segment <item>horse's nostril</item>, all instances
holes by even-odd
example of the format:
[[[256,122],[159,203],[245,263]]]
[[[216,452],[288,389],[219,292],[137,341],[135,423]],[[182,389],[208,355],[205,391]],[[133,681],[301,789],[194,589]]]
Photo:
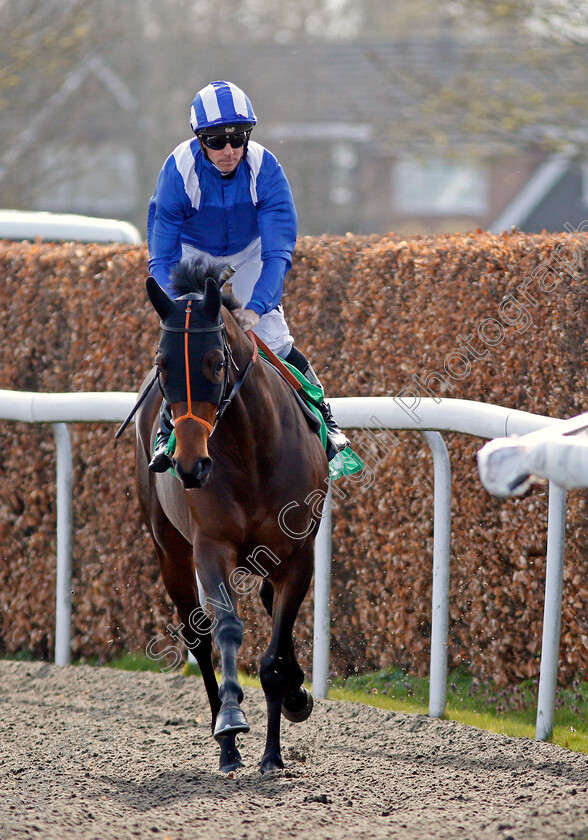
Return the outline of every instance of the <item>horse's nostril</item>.
[[[185,471],[180,464],[176,460],[175,465],[176,471],[186,489],[200,488],[205,484],[208,479],[211,470],[212,460],[208,457],[204,457],[197,461],[189,472]]]
[[[200,479],[204,478],[208,476],[211,469],[212,463],[211,458],[208,457],[200,459],[196,464],[193,472],[197,474]]]

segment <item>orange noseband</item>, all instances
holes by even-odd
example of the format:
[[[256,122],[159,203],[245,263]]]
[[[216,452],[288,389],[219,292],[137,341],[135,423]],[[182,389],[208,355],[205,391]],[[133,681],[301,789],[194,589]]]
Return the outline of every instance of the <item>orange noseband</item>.
[[[186,375],[187,397],[187,404],[188,408],[187,413],[174,420],[174,426],[176,429],[179,423],[187,419],[191,419],[199,423],[205,427],[209,435],[212,433],[213,427],[209,422],[199,417],[193,413],[192,408],[191,388],[190,379],[189,352],[189,329],[192,301],[189,299],[186,311],[185,330],[185,361]]]

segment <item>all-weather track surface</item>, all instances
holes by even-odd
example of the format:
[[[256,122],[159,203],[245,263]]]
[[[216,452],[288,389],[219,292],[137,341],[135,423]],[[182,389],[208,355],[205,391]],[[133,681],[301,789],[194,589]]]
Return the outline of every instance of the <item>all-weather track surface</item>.
[[[588,756],[528,739],[515,739],[420,715],[398,714],[356,704],[317,700],[311,719],[300,724],[283,723],[284,770],[262,776],[258,771],[265,735],[265,702],[261,690],[245,689],[244,706],[252,731],[240,741],[246,767],[227,777],[218,772],[218,748],[211,736],[209,714],[202,683],[198,678],[172,674],[119,672],[111,669],[0,661],[0,839],[27,838],[91,840],[125,840],[129,838],[290,840],[304,838],[370,840],[561,840],[567,837],[588,840]]]

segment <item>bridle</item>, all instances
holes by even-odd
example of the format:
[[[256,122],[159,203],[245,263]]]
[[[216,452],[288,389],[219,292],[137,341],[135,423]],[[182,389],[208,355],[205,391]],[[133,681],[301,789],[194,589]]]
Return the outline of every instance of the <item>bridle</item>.
[[[208,433],[208,438],[212,435],[224,413],[243,384],[252,366],[258,360],[258,350],[254,334],[250,329],[247,334],[253,345],[253,353],[246,366],[241,376],[234,384],[230,394],[226,397],[229,380],[228,376],[230,363],[238,370],[228,342],[225,323],[207,327],[190,327],[190,322],[192,311],[192,298],[187,301],[186,315],[184,327],[172,327],[160,322],[161,329],[168,332],[184,332],[184,354],[186,377],[187,412],[172,421],[174,428],[187,419],[191,419],[202,425]],[[220,401],[218,405],[216,417],[213,425],[193,412],[191,387],[189,345],[189,335],[218,332],[222,332],[222,342],[224,361],[225,379]],[[159,378],[159,370],[157,376],[160,389],[165,398],[165,393]]]

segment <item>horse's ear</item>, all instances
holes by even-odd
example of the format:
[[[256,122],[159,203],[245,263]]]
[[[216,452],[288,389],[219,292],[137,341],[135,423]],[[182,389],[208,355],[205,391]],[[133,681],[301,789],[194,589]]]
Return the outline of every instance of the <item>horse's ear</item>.
[[[164,320],[174,307],[174,301],[157,282],[154,277],[149,276],[146,281],[146,290],[150,301],[162,320]]]
[[[202,305],[202,309],[212,318],[216,318],[220,312],[222,301],[222,295],[218,283],[212,278],[207,278],[205,288]]]

